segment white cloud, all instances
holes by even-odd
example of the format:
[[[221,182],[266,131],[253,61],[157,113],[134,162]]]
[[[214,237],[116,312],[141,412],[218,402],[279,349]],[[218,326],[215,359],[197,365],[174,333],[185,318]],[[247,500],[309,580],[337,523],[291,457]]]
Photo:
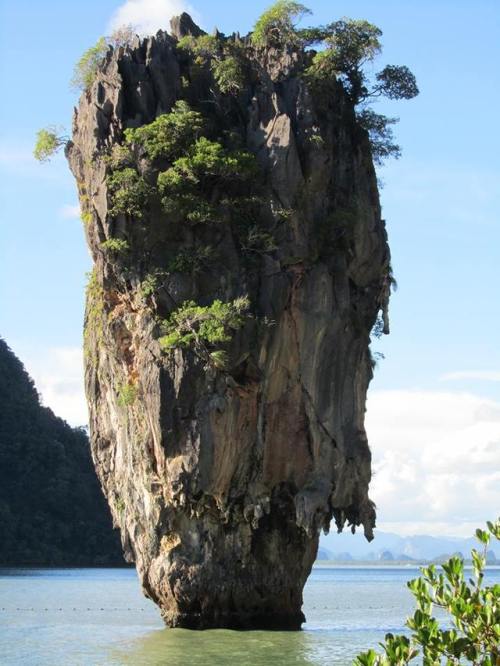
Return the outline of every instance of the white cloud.
[[[415,521],[394,522],[377,520],[377,530],[381,532],[386,532],[397,534],[401,536],[408,536],[423,535],[439,537],[472,537],[478,527],[484,527],[484,521],[463,521],[459,523],[454,523],[435,521],[425,521],[421,522]]]
[[[81,347],[61,347],[41,351],[32,349],[24,351],[19,350],[19,356],[22,360],[28,372],[34,380],[36,387],[40,394],[44,405],[51,408],[56,415],[66,420],[73,426],[85,425],[88,421],[88,414],[84,395],[83,378],[83,357]]]
[[[478,525],[497,516],[500,504],[500,403],[470,393],[411,391],[375,391],[368,396],[367,429],[372,451],[374,476],[371,486],[371,497],[377,503],[380,529],[394,531],[400,534],[418,533],[468,535],[472,525]]]
[[[473,371],[460,371],[448,373],[439,378],[442,381],[456,381],[465,379],[466,380],[476,380],[483,381],[500,382],[500,371]]]
[[[160,29],[169,31],[169,22],[171,17],[186,12],[190,13],[193,18],[197,15],[191,6],[183,0],[126,0],[115,12],[110,21],[108,28],[110,32],[124,25],[132,25],[142,35],[147,35],[154,34]]]
[[[80,206],[77,204],[63,204],[59,210],[59,215],[64,219],[80,219]]]

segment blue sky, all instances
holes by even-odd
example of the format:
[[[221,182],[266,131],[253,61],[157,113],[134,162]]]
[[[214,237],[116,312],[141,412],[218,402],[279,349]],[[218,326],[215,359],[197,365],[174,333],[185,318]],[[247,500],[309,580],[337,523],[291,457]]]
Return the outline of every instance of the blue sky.
[[[397,490],[408,486],[412,470],[400,471],[408,461],[430,480],[429,490],[413,508],[414,524],[453,525],[456,532],[475,521],[490,518],[500,505],[496,482],[500,488],[500,310],[498,293],[500,246],[500,135],[498,131],[500,39],[500,5],[493,0],[408,2],[381,0],[375,2],[310,0],[311,23],[324,23],[344,15],[369,19],[383,29],[384,52],[378,64],[407,64],[417,76],[421,93],[415,101],[377,104],[377,110],[402,118],[396,130],[404,156],[381,169],[383,214],[387,222],[395,272],[399,287],[391,305],[391,336],[373,346],[387,356],[380,364],[370,391],[367,423],[376,462],[375,490],[388,508]],[[141,17],[161,17],[185,5],[181,0],[88,0],[84,2],[0,0],[0,77],[4,94],[0,114],[0,333],[31,370],[47,404],[76,424],[85,419],[81,391],[81,336],[85,274],[91,266],[76,211],[75,186],[62,156],[41,167],[31,157],[34,135],[39,128],[52,123],[70,130],[72,110],[78,97],[68,88],[73,66],[83,51],[109,30],[110,21],[117,9],[132,17],[136,2]],[[192,3],[203,28],[247,32],[268,2],[239,3],[196,0]],[[432,451],[444,465],[441,474],[432,480]],[[404,516],[387,508],[386,525],[404,522]],[[458,471],[448,472],[461,454],[464,463]],[[460,494],[467,498],[457,511],[451,507]],[[481,469],[471,475],[471,460],[481,460]],[[449,501],[432,500],[441,487]],[[414,493],[421,491],[421,479],[416,475]],[[471,498],[463,489],[468,482]]]

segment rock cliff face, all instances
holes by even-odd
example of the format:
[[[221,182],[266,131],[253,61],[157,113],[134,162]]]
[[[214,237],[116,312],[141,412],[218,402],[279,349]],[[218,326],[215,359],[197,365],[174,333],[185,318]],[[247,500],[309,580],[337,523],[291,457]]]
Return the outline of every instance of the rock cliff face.
[[[244,39],[219,37],[218,61],[224,61],[228,49],[236,50],[244,80],[238,88],[223,92],[208,61],[177,44],[180,36],[201,34],[186,15],[172,22],[172,36],[165,33],[110,51],[90,89],[83,94],[74,116],[73,139],[66,152],[80,192],[88,242],[95,264],[88,290],[85,328],[86,380],[93,458],[129,560],[135,561],[145,594],[158,604],[169,626],[299,628],[302,621],[302,590],[316,555],[319,531],[334,518],[338,527],[362,525],[370,539],[376,513],[368,497],[370,454],[364,428],[365,397],[372,370],[368,339],[378,313],[386,306],[389,271],[389,254],[367,134],[356,125],[353,109],[338,81],[323,87],[311,85],[303,74],[309,55],[299,51],[254,50]],[[258,167],[253,176],[238,184],[207,176],[203,195],[218,219],[188,220],[184,211],[164,208],[157,186],[158,173],[171,166],[172,158],[149,159],[135,146],[133,169],[149,190],[141,211],[118,212],[110,185],[110,150],[124,142],[124,129],[140,127],[169,112],[180,98],[203,116],[208,137],[229,149],[253,154]],[[161,348],[162,322],[189,301],[208,307],[217,298],[224,304],[248,296],[249,309],[223,342],[224,362],[211,362],[213,347],[187,344]],[[123,241],[120,251],[110,248],[109,238]]]

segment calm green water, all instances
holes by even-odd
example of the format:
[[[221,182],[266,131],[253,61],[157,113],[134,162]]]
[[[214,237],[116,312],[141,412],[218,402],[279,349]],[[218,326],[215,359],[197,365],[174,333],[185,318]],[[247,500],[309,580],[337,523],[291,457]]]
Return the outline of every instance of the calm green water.
[[[134,570],[112,569],[0,570],[0,665],[5,666],[27,664],[40,666],[107,665],[131,664],[143,666],[203,666],[226,665],[236,666],[283,665],[318,666],[351,663],[353,656],[360,650],[377,644],[387,631],[399,631],[413,605],[404,583],[418,573],[416,568],[338,568],[314,568],[304,592],[307,623],[302,632],[237,632],[222,630],[200,632],[164,629],[154,605],[142,597]],[[500,571],[490,571],[489,577],[500,582]]]

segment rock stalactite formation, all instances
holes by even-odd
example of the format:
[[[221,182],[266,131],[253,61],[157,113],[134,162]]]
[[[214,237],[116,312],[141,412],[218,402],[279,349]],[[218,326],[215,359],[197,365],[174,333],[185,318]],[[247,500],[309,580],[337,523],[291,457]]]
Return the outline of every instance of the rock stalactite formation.
[[[135,561],[145,593],[159,605],[168,626],[299,629],[302,620],[302,590],[316,555],[319,531],[334,519],[338,527],[362,525],[370,539],[376,513],[368,497],[370,454],[364,427],[365,398],[372,371],[369,334],[388,297],[389,253],[367,133],[357,125],[352,107],[340,83],[316,87],[304,75],[309,53],[296,49],[254,49],[246,39],[217,35],[211,56],[192,45],[205,35],[185,15],[172,21],[172,31],[110,50],[93,84],[80,98],[67,155],[79,189],[87,238],[95,266],[88,285],[85,330],[86,381],[93,459],[129,559]],[[136,129],[149,127],[158,118],[166,120],[167,146],[156,151]],[[182,129],[167,124],[172,117],[187,120]],[[224,66],[233,68],[229,83],[222,76]],[[194,139],[182,145],[191,130]]]

